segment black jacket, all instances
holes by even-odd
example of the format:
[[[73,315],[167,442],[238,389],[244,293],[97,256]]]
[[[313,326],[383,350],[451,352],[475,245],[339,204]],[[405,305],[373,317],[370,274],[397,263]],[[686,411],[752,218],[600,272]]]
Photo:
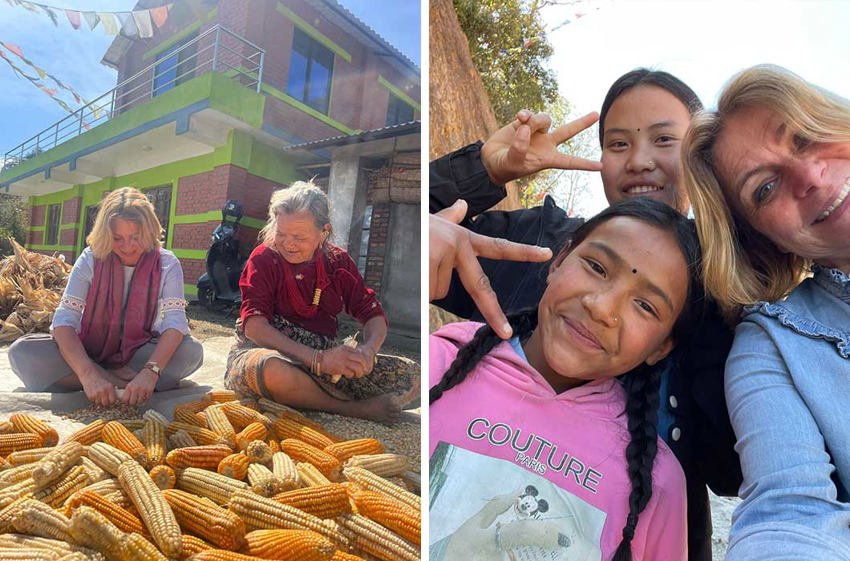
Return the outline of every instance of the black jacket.
[[[668,379],[666,408],[675,417],[669,433],[661,435],[681,463],[687,480],[689,560],[711,561],[711,521],[706,485],[719,495],[735,496],[742,481],[739,457],[734,450],[735,439],[726,406],[723,384],[725,361],[732,343],[733,332],[722,320],[717,306],[712,302],[693,342],[678,348],[670,360],[675,360]],[[430,167],[429,206],[432,213],[450,205],[459,198],[464,198],[471,208],[465,225],[483,235],[552,248],[556,254],[571,234],[584,220],[570,217],[547,196],[542,206],[509,212],[483,211],[505,196],[505,189],[491,182],[480,160],[480,142],[433,161]],[[537,305],[545,289],[548,264],[503,262],[481,259],[481,263],[506,314]],[[447,298],[433,303],[459,316],[481,321],[481,316],[455,274]],[[474,219],[468,217],[484,212]]]

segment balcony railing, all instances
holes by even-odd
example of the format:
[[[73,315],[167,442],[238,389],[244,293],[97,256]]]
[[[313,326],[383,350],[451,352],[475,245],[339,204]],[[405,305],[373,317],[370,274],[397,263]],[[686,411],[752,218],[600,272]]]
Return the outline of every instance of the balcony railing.
[[[217,25],[175,49],[161,53],[155,62],[121,83],[111,90],[29,139],[5,153],[3,169],[10,168],[81,134],[169,90],[194,77],[211,72],[224,73],[240,84],[257,92],[261,91],[265,51],[260,47],[224,28]]]

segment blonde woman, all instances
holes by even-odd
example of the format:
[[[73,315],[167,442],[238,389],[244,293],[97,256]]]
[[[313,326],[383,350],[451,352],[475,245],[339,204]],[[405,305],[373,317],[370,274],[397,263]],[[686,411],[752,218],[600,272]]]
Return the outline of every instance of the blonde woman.
[[[760,65],[737,74],[721,93],[717,110],[696,117],[683,147],[685,175],[704,252],[705,285],[732,317],[743,310],[726,368],[726,396],[745,478],[740,493],[744,500],[734,514],[728,559],[850,559],[850,388],[850,143],[850,102],[808,83],[785,69]]]
[[[267,224],[260,233],[260,243],[249,257],[240,279],[242,302],[235,343],[229,356],[225,381],[227,387],[249,395],[264,397],[295,407],[320,410],[387,423],[395,421],[404,405],[419,393],[418,365],[409,359],[377,354],[387,335],[387,319],[374,291],[367,288],[353,261],[345,251],[328,242],[331,231],[327,196],[312,183],[297,182],[272,194]],[[338,342],[338,315],[344,311],[363,325],[363,341],[355,348]]]
[[[161,247],[162,228],[148,199],[137,189],[126,187],[111,192],[101,203],[92,231],[86,239],[88,245],[75,263],[59,306],[54,315],[50,334],[36,334],[21,338],[10,347],[9,356],[12,369],[29,391],[72,391],[81,389],[94,404],[107,406],[116,402],[116,388],[125,389],[121,399],[125,404],[138,405],[147,401],[153,392],[172,388],[198,368],[203,360],[202,345],[190,336],[185,309],[182,268],[174,254]]]

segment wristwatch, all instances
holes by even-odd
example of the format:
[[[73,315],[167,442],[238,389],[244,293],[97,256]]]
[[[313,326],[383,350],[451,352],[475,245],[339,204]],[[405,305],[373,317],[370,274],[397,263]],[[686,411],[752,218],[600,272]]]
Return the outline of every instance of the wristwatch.
[[[161,371],[161,367],[154,361],[149,361],[144,364],[143,368],[152,371],[159,378]]]

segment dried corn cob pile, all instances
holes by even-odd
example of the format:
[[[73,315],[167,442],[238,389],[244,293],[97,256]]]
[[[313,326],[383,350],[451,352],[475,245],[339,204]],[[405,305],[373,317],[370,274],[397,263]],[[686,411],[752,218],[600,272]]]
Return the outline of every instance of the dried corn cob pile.
[[[26,250],[14,240],[9,238],[15,254],[0,260],[0,318],[4,318],[0,327],[0,343],[9,343],[28,333],[39,332],[47,332],[54,312],[59,303],[71,269],[71,265],[58,258],[44,255]]]
[[[101,559],[105,561],[185,559],[223,561],[257,559],[336,561],[412,561],[420,559],[420,497],[391,481],[412,468],[408,458],[387,452],[381,441],[371,438],[344,440],[294,410],[269,401],[239,400],[231,391],[211,391],[203,399],[175,406],[172,422],[151,409],[138,419],[115,421],[96,420],[61,441],[55,429],[26,413],[16,413],[0,426],[0,559],[54,560]]]

